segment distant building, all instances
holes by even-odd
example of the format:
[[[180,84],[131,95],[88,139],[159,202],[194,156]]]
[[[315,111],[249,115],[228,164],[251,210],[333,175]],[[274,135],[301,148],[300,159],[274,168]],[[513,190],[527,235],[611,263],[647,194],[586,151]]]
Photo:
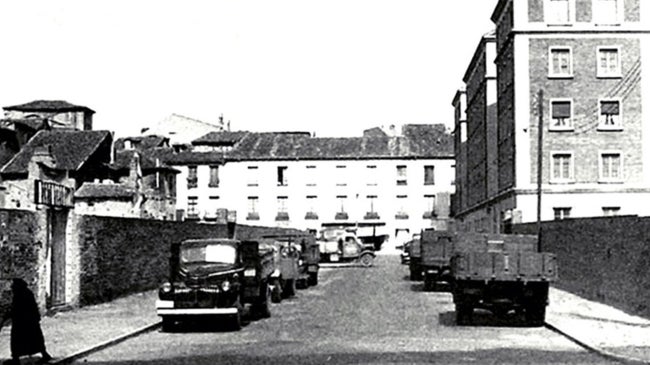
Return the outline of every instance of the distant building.
[[[647,113],[650,108],[650,95],[640,80],[650,79],[648,63],[650,59],[650,8],[641,6],[641,0],[500,0],[491,16],[496,28],[496,56],[486,61],[495,63],[497,71],[497,102],[496,165],[490,163],[489,155],[495,151],[476,147],[491,138],[488,119],[481,122],[471,110],[470,87],[468,82],[468,125],[466,169],[468,184],[461,194],[468,204],[455,215],[469,230],[508,231],[510,224],[520,222],[534,222],[537,218],[538,154],[541,150],[542,220],[622,214],[650,215],[650,206],[638,203],[650,199],[650,130]],[[482,159],[476,153],[488,155],[486,185],[472,184],[470,175],[476,172],[470,162]],[[472,121],[487,125],[478,135],[470,132]],[[492,176],[496,176],[496,195],[490,188],[494,183]],[[543,123],[542,130],[537,127],[541,115]],[[538,135],[542,133],[542,145],[538,146]]]
[[[165,162],[180,170],[177,190],[179,213],[184,219],[215,220],[220,207],[237,212],[237,221],[253,225],[287,227],[317,231],[327,224],[341,224],[372,223],[395,240],[403,241],[424,228],[446,229],[449,217],[449,196],[454,191],[453,142],[450,135],[442,125],[404,125],[399,136],[391,137],[387,136],[348,138],[314,138],[307,132],[254,133],[250,132],[214,132],[194,140],[192,150],[165,157]]]
[[[75,105],[66,101],[58,100],[37,100],[25,104],[3,107],[6,119],[27,120],[31,119],[40,120],[46,120],[51,128],[58,129],[93,130],[93,117],[94,111],[88,107]]]

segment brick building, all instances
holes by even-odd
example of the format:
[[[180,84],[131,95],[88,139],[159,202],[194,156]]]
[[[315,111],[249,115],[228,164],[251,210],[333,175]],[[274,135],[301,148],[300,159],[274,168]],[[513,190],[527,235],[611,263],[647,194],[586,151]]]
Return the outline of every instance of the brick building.
[[[648,79],[650,52],[650,8],[641,6],[640,0],[500,0],[491,16],[496,28],[496,55],[487,59],[486,65],[496,65],[497,124],[495,137],[489,118],[473,112],[475,108],[490,111],[473,101],[470,90],[476,79],[466,77],[468,93],[467,122],[467,166],[468,184],[461,199],[467,201],[455,215],[460,225],[473,230],[493,231],[504,230],[510,223],[535,221],[537,217],[537,155],[541,150],[542,220],[618,214],[650,215],[650,206],[638,202],[650,198],[650,124],[643,112],[650,110],[650,96],[641,83],[644,73]],[[480,161],[479,175],[487,168],[485,185],[471,184],[475,166]],[[484,37],[478,50],[489,56],[489,43]],[[538,122],[542,118],[542,144],[538,147]],[[486,92],[493,92],[496,87],[485,84]],[[480,126],[480,133],[472,133],[473,126]],[[475,56],[469,69],[477,69]],[[490,154],[496,154],[496,162],[489,158]],[[493,144],[486,141],[491,138],[496,138]]]

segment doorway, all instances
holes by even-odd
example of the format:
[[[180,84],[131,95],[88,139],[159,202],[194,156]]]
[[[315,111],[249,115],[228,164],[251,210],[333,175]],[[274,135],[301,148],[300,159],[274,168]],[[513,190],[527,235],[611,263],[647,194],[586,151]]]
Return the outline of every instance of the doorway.
[[[50,284],[49,293],[50,297],[48,303],[49,308],[60,306],[66,304],[65,288],[66,276],[66,232],[68,209],[63,209],[49,208],[47,215],[47,229],[48,245],[51,251],[50,258]]]

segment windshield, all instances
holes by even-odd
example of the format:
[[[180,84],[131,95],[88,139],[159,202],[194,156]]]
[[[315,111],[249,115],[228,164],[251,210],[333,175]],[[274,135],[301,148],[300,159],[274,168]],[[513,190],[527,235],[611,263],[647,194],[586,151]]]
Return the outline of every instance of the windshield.
[[[230,245],[216,244],[209,244],[211,245],[185,247],[181,249],[181,264],[202,263],[215,263],[234,264],[236,260],[236,248]]]

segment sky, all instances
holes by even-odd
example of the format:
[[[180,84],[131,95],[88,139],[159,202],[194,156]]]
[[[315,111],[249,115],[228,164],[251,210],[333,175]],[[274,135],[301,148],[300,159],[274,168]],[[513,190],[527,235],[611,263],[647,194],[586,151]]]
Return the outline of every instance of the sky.
[[[0,8],[0,106],[10,106],[36,100],[63,100],[95,110],[94,129],[112,130],[118,137],[138,135],[141,129],[155,124],[174,113],[215,124],[222,114],[233,130],[266,131],[309,131],[320,137],[341,137],[362,136],[363,130],[383,125],[411,123],[440,123],[453,126],[452,100],[481,37],[493,28],[490,17],[498,0],[191,0],[175,1],[153,0],[1,0]]]

